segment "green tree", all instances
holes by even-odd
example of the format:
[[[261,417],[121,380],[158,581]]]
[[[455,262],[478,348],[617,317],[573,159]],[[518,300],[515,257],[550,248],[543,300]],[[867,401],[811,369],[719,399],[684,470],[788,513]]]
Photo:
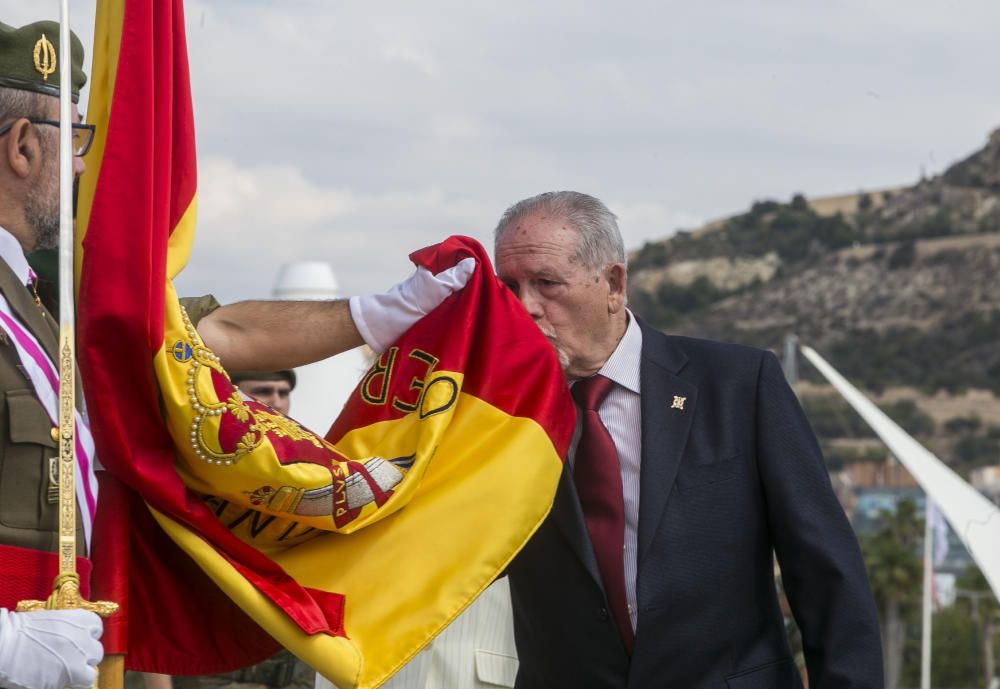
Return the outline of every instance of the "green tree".
[[[915,503],[911,500],[901,500],[894,511],[882,510],[880,514],[880,526],[876,531],[862,537],[861,544],[874,596],[879,607],[882,642],[885,655],[885,689],[896,689],[901,675],[906,633],[906,617],[917,609],[920,600],[922,581],[922,565],[919,554],[923,538],[923,520],[917,517]]]
[[[883,411],[912,436],[916,437],[933,435],[936,425],[932,417],[922,411],[913,399],[905,398],[882,406]]]
[[[887,266],[889,270],[895,270],[912,266],[916,260],[917,256],[916,246],[913,240],[903,242],[893,250],[889,257]]]
[[[972,681],[978,674],[978,665],[974,645],[973,628],[968,617],[968,612],[956,605],[933,614],[931,674],[931,687],[942,687],[986,686]]]
[[[978,648],[980,659],[977,664],[979,672],[967,676],[975,679],[977,684],[989,686],[991,679],[1000,673],[996,660],[1000,655],[1000,640],[997,635],[1000,631],[1000,605],[989,584],[977,566],[973,563],[957,580],[958,597],[955,606],[961,609],[964,616],[971,621],[971,626],[975,636],[973,642]]]
[[[987,436],[973,435],[963,435],[954,446],[954,455],[962,462],[972,467],[976,467],[994,463],[1000,452],[1000,442]]]

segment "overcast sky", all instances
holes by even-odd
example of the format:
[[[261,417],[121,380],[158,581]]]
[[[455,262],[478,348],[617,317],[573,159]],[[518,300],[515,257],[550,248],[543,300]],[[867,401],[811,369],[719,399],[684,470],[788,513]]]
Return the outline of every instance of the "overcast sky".
[[[572,188],[599,196],[618,214],[628,248],[745,208],[756,198],[787,198],[797,190],[813,196],[913,183],[922,171],[934,173],[980,146],[1000,121],[1000,1],[830,0],[821,3],[798,0],[670,2],[525,1],[189,0],[186,11],[199,152],[199,226],[194,255],[178,285],[182,294],[213,292],[224,301],[268,295],[281,262],[302,259],[329,260],[346,293],[377,290],[409,274],[407,252],[459,232],[489,243],[495,221],[509,203],[541,191]],[[55,0],[0,0],[4,23],[19,24],[58,12]],[[73,0],[74,27],[92,53],[93,2]]]

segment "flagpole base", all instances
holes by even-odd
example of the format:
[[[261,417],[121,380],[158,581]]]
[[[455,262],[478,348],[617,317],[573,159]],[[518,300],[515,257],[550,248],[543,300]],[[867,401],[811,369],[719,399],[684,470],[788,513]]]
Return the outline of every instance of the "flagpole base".
[[[124,654],[113,654],[106,656],[99,666],[99,671],[97,684],[95,689],[123,689],[124,683]]]

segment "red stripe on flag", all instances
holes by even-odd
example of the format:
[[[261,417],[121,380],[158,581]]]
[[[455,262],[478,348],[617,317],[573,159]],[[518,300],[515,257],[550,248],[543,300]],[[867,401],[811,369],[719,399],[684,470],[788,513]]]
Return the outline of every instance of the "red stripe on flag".
[[[96,442],[104,466],[158,510],[196,530],[212,542],[235,567],[307,632],[343,633],[335,593],[324,599],[325,609],[268,558],[232,535],[197,495],[188,492],[173,468],[174,445],[161,416],[152,360],[163,344],[167,240],[194,199],[196,184],[195,143],[181,0],[127,0],[108,132],[87,231],[79,293],[79,359]],[[201,639],[233,635],[238,628],[238,643],[222,644],[211,653],[174,654],[172,662],[181,661],[191,674],[230,669],[256,661],[262,648],[273,649],[273,641],[229,600],[161,531],[141,503],[130,504],[129,615],[147,618],[130,626],[129,667],[154,671],[163,663],[164,647],[183,648],[177,638]]]
[[[567,410],[574,410],[567,385],[551,385],[527,394],[515,379],[564,381],[554,350],[513,294],[495,276],[488,255],[476,240],[454,235],[443,242],[411,253],[410,260],[436,274],[455,265],[464,258],[475,257],[478,263],[476,271],[465,287],[438,306],[433,315],[416,323],[399,341],[404,346],[395,356],[391,369],[362,380],[361,387],[369,386],[368,393],[376,393],[392,383],[384,377],[390,374],[393,380],[424,380],[429,370],[424,359],[410,357],[409,352],[423,348],[439,359],[434,370],[462,371],[464,375],[462,390],[513,416],[535,419],[548,434],[559,456],[566,456],[574,425],[565,421]],[[341,414],[326,437],[335,442],[353,428],[385,420],[402,418],[408,412],[386,401],[386,405],[356,404],[351,407],[352,414]],[[484,310],[495,317],[478,319],[474,346],[469,346],[470,333],[462,324],[465,314]],[[454,335],[443,350],[437,344],[441,339],[439,331],[442,323],[446,323]],[[505,371],[498,371],[495,362],[504,362]],[[538,356],[539,352],[552,351],[552,356]],[[361,398],[357,390],[350,400]]]

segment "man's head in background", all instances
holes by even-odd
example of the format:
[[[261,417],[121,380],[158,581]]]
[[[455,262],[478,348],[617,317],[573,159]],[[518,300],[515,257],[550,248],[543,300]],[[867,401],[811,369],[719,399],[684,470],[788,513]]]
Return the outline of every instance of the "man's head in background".
[[[43,21],[16,28],[0,23],[0,224],[16,237],[25,250],[53,248],[58,244],[59,210],[58,182],[59,178],[59,26],[55,22]],[[73,104],[71,110],[73,124],[74,174],[78,176],[85,170],[82,158],[93,137],[93,128],[81,124],[76,102],[86,78],[82,69],[83,47],[75,33],[71,39],[72,68],[71,72]]]
[[[244,393],[255,398],[262,403],[283,414],[288,414],[290,407],[290,392],[295,388],[296,378],[294,371],[289,369],[271,371],[242,371],[230,372],[231,381]]]

